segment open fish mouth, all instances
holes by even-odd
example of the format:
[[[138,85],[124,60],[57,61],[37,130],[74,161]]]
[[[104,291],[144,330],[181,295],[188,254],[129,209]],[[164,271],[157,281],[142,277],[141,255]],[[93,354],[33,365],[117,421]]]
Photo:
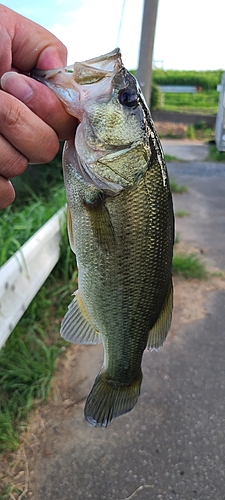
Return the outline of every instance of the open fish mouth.
[[[101,99],[106,99],[111,95],[112,87],[111,87],[113,78],[124,68],[121,57],[120,49],[116,48],[113,51],[101,56],[81,62],[77,62],[73,65],[63,67],[44,71],[37,69],[33,69],[31,73],[31,77],[48,86],[54,92],[64,105],[68,113],[82,121],[83,117],[83,110],[86,102],[91,99],[95,103],[101,94]]]
[[[32,69],[31,76],[40,81],[44,83],[51,79],[57,75],[73,75],[73,79],[80,85],[86,85],[96,83],[106,77],[117,73],[123,66],[122,62],[120,49],[117,48],[112,51],[108,53],[95,58],[90,59],[83,62],[75,62],[75,64],[63,67],[50,70],[46,70]]]

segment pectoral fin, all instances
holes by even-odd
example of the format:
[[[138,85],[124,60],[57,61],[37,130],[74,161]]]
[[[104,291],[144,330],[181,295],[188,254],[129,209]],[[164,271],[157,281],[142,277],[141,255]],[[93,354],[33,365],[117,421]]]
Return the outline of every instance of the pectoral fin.
[[[100,247],[101,247],[110,253],[110,250],[114,244],[115,238],[114,231],[109,212],[100,194],[96,198],[90,201],[85,200],[84,205],[87,211],[90,220],[93,233]]]
[[[149,333],[147,345],[147,349],[151,350],[154,349],[159,349],[165,340],[171,324],[172,315],[173,301],[173,286],[171,281],[165,301],[160,314],[156,322],[152,328]]]
[[[93,326],[89,318],[82,300],[80,296],[79,291],[74,293],[75,297],[68,307],[68,310],[62,321],[60,333],[63,338],[68,341],[72,343],[79,344],[97,344],[101,343],[101,338],[99,333]]]

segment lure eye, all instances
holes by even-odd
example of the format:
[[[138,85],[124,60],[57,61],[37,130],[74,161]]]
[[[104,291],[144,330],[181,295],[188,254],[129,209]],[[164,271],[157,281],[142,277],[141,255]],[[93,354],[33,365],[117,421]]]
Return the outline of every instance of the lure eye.
[[[130,107],[136,107],[138,104],[137,95],[135,91],[127,89],[124,89],[120,91],[119,96],[119,101],[123,106]]]

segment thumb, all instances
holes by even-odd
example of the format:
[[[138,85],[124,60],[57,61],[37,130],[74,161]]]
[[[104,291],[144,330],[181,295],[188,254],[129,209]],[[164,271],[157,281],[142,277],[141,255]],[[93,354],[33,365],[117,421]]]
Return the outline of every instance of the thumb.
[[[18,99],[28,106],[31,110],[51,127],[55,130],[60,140],[68,140],[74,137],[75,127],[76,129],[77,120],[66,112],[62,104],[52,91],[44,85],[24,75],[13,72],[6,72],[1,78],[1,88]]]

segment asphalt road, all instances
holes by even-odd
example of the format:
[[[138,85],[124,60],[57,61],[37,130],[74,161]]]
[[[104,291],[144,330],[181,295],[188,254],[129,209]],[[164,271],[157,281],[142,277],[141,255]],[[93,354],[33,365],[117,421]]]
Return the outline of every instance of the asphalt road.
[[[188,161],[202,161],[206,159],[208,155],[208,148],[207,144],[201,141],[197,140],[190,140],[186,139],[180,140],[168,139],[164,138],[166,139],[162,139],[162,143],[164,151],[164,153],[175,157],[180,159],[184,159]]]
[[[211,263],[225,270],[225,165],[217,163],[195,161],[188,163],[170,163],[168,167],[170,179],[187,186],[188,190],[187,194],[177,195],[174,196],[174,204],[175,210],[183,210],[189,213],[191,217],[176,220],[176,232],[180,235],[182,239],[195,246],[203,249],[208,259],[211,259]]]
[[[144,376],[140,399],[133,411],[113,421],[107,429],[94,429],[83,420],[83,401],[73,407],[68,415],[63,419],[52,416],[52,421],[46,426],[45,437],[50,453],[37,458],[34,469],[35,500],[77,500],[123,500],[127,499],[144,500],[225,500],[225,355],[225,290],[212,292],[208,296],[205,317],[186,326],[182,325],[176,336],[168,339],[160,352],[144,353],[143,370]],[[184,220],[180,219],[178,229],[187,242],[204,249],[206,257],[215,265],[225,270],[225,233],[224,229],[225,215],[225,165],[215,165],[208,163],[174,163],[169,165],[170,176],[188,187],[188,194],[174,196],[176,209],[187,210],[192,215]],[[88,392],[101,363],[102,355],[101,346],[83,348],[79,356],[79,366],[74,367],[74,379],[71,384],[75,383],[77,371],[83,371],[90,376],[84,384],[84,394]]]

